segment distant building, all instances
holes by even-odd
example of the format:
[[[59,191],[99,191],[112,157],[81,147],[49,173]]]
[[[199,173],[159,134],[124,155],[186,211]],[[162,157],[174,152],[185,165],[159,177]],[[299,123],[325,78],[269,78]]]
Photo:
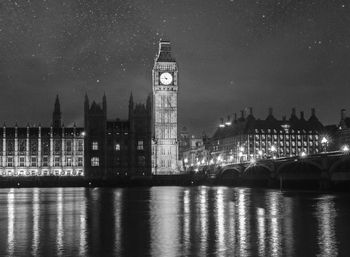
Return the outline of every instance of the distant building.
[[[183,151],[182,156],[183,167],[186,169],[190,168],[188,167],[193,167],[197,165],[202,165],[207,164],[208,160],[208,153],[207,149],[206,149],[202,138],[198,138],[194,136],[191,136],[188,140],[189,143],[187,148]]]
[[[240,162],[260,158],[271,158],[295,156],[319,153],[322,149],[320,140],[320,136],[324,131],[324,127],[316,116],[314,108],[312,109],[310,118],[307,121],[304,116],[304,112],[300,112],[300,117],[298,118],[294,108],[288,121],[284,116],[282,120],[277,120],[273,115],[272,107],[270,108],[267,118],[263,120],[257,119],[253,116],[252,108],[250,108],[249,113],[246,118],[244,110],[239,118],[235,115],[232,121],[229,116],[226,122],[221,118],[221,123],[211,138],[206,144],[210,154],[210,163],[225,162]]]
[[[350,145],[350,118],[348,117],[346,117],[346,110],[344,109],[341,110],[341,115],[339,124],[338,129],[338,142],[339,146],[344,145]]]
[[[67,128],[62,125],[60,106],[58,97],[56,97],[52,126],[50,127],[41,127],[40,125],[36,127],[27,125],[26,127],[8,127],[4,125],[0,130],[0,175],[5,177],[12,176],[17,176],[21,177],[28,176],[84,176],[84,130],[75,126]]]

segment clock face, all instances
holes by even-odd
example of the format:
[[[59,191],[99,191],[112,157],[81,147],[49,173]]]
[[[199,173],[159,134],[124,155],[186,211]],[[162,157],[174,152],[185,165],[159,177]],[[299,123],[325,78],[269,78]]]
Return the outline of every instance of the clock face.
[[[165,72],[161,74],[160,77],[160,82],[164,85],[168,85],[172,83],[173,79],[172,75],[168,72]]]

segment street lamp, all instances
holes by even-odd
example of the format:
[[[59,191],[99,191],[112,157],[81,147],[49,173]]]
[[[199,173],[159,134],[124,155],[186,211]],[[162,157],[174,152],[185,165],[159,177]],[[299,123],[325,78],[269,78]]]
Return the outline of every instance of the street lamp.
[[[324,136],[321,141],[322,148],[323,152],[327,152],[328,143],[328,139]]]
[[[343,145],[341,149],[344,153],[348,153],[350,150],[348,145]]]
[[[277,152],[277,149],[275,145],[272,145],[270,149],[270,150],[272,154],[272,158],[275,159],[276,159],[275,153]]]
[[[302,151],[304,152],[301,152],[300,156],[303,158],[305,158],[307,156],[306,152]]]

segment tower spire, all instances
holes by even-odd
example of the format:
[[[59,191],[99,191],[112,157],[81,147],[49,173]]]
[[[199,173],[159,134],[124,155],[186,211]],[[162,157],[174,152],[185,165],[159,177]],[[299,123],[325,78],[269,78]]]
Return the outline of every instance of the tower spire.
[[[52,117],[52,121],[53,127],[61,127],[62,119],[61,121],[61,116],[60,103],[58,94],[57,93],[55,101],[53,114]]]

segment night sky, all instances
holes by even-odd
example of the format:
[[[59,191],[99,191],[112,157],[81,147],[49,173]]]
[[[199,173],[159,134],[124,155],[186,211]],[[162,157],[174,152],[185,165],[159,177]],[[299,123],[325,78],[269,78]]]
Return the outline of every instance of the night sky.
[[[68,0],[0,0],[0,121],[12,126],[17,121],[19,125],[40,123],[50,125],[55,95],[59,93],[65,125],[82,124],[84,93],[88,93],[90,98],[100,101],[104,91],[107,96],[109,118],[127,118],[128,98],[132,90],[136,102],[144,102],[151,89],[151,72],[160,37],[172,41],[174,55],[180,67],[179,110],[179,126],[187,126],[192,133],[200,134],[204,129],[210,135],[221,118],[251,106],[256,117],[266,118],[268,107],[273,107],[276,116],[289,115],[292,107],[305,111],[308,119],[312,107],[316,108],[319,117],[324,124],[338,123],[340,108],[347,108],[350,115],[350,2],[338,0],[262,0],[258,1],[242,0],[109,0],[82,1]]]

